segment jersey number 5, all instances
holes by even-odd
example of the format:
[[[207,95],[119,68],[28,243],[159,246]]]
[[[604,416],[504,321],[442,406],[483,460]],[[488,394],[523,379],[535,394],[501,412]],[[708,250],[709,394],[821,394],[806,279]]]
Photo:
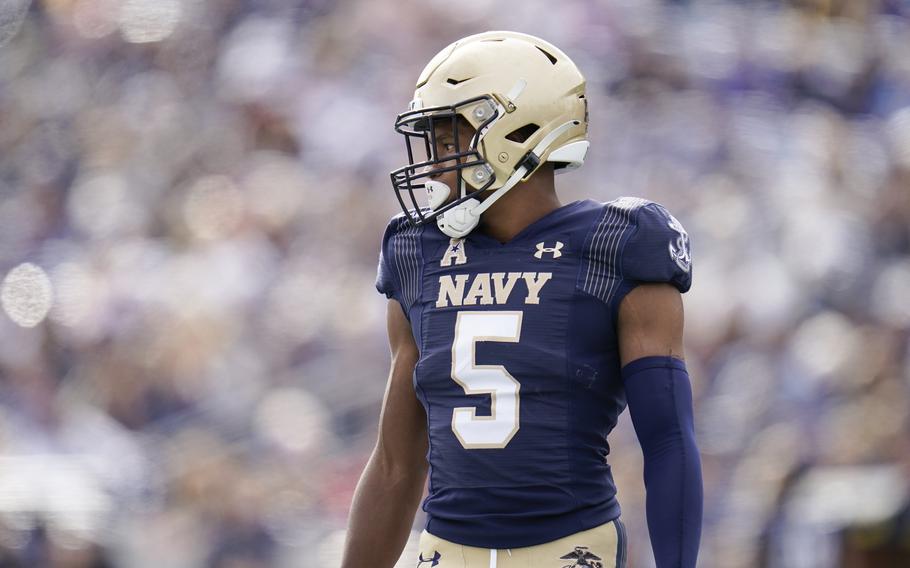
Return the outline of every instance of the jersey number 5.
[[[520,383],[501,365],[476,365],[475,344],[480,341],[510,342],[515,344],[519,341],[523,314],[519,311],[462,311],[457,314],[452,352],[452,377],[464,390],[467,395],[489,394],[491,398],[491,416],[476,416],[476,407],[458,407],[453,409],[452,430],[465,449],[487,449],[504,448],[519,430],[519,397]]]

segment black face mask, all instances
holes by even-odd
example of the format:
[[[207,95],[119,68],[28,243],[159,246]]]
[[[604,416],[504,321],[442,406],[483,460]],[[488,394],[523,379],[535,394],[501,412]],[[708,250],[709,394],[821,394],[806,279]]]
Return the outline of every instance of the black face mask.
[[[390,172],[392,185],[402,210],[413,226],[424,225],[446,211],[472,198],[476,198],[496,181],[493,171],[480,154],[478,148],[481,133],[499,116],[498,105],[488,96],[479,96],[453,105],[411,110],[398,115],[395,124],[395,131],[405,136],[409,164]],[[420,206],[414,191],[426,190],[426,182],[429,178],[450,171],[456,171],[455,199],[436,209]],[[486,100],[491,111],[489,116],[473,136],[467,148],[460,148],[459,125],[460,114]],[[445,124],[454,137],[454,152],[443,155],[437,155],[437,128]],[[464,183],[464,174],[474,175],[472,180],[479,188]],[[449,166],[437,167],[450,162]]]

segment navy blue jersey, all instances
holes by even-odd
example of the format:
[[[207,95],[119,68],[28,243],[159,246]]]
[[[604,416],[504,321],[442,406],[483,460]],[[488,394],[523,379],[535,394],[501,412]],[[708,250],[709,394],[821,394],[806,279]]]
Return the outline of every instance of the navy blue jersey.
[[[618,518],[620,511],[609,466],[607,437],[625,406],[616,330],[618,307],[622,298],[640,282],[670,282],[684,293],[691,284],[691,265],[687,235],[681,225],[660,205],[642,199],[623,198],[604,204],[589,200],[567,204],[531,224],[505,245],[477,231],[462,239],[450,239],[432,225],[412,228],[401,214],[392,219],[383,238],[376,289],[401,303],[411,325],[420,355],[414,374],[415,390],[427,413],[429,442],[429,494],[422,507],[428,513],[426,531],[456,543],[485,548],[514,548],[541,544]]]

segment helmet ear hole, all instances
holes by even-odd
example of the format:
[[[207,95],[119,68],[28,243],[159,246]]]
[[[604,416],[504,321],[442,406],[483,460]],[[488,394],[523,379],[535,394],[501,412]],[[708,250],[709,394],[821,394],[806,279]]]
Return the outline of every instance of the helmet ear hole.
[[[530,123],[514,130],[505,137],[508,140],[519,143],[523,143],[530,138],[533,134],[539,130],[539,125],[532,123]]]

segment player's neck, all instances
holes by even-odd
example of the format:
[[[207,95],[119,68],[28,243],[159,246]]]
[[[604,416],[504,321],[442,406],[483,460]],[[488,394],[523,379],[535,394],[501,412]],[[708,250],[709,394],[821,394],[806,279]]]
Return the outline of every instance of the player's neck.
[[[528,226],[562,205],[556,194],[552,173],[548,176],[535,176],[523,183],[510,190],[483,214],[479,229],[502,244],[511,240]]]

